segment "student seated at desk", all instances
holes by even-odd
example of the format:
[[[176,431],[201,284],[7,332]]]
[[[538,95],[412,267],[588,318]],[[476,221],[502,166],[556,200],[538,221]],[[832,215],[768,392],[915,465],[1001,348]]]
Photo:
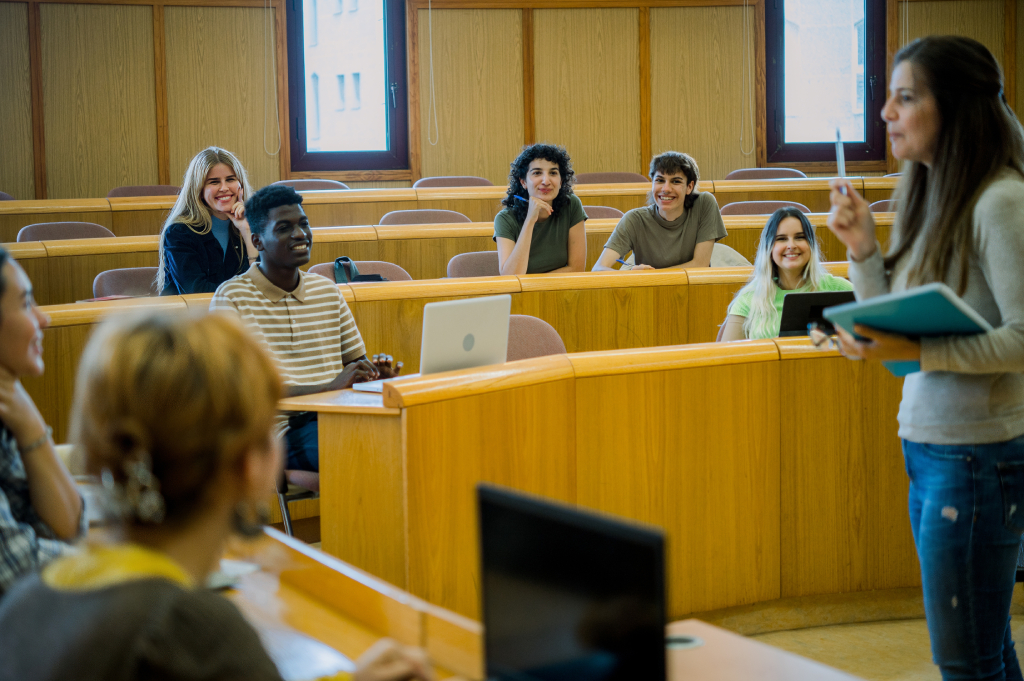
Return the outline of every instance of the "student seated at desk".
[[[505,207],[494,219],[494,239],[497,243],[500,275],[510,275],[552,272],[583,272],[586,261],[585,213],[581,202],[572,189],[574,173],[569,155],[564,148],[545,144],[535,144],[525,148],[511,165],[507,197],[501,201]]]
[[[235,679],[279,681],[280,676],[255,632],[232,603],[203,586],[232,534],[260,535],[263,506],[281,466],[280,442],[271,429],[283,387],[270,357],[234,318],[222,314],[198,315],[149,313],[119,316],[103,324],[88,345],[80,365],[72,421],[72,438],[84,454],[88,470],[102,479],[112,509],[124,520],[104,541],[93,540],[83,552],[59,559],[16,584],[0,604],[0,676],[27,681],[50,679],[106,680],[163,679]],[[386,642],[374,646],[357,665],[354,679],[431,679],[423,653]]]
[[[802,212],[795,208],[781,208],[770,217],[762,233],[751,278],[738,293],[730,305],[721,341],[773,338],[779,336],[784,298],[789,292],[835,291],[849,291],[854,289],[849,281],[829,274],[821,265],[821,255],[813,226]]]
[[[300,267],[309,262],[312,245],[312,232],[301,204],[304,198],[291,187],[273,184],[256,192],[247,202],[246,210],[252,229],[252,241],[262,256],[245,273],[226,282],[218,288],[211,302],[210,310],[227,310],[238,314],[269,349],[284,376],[288,397],[344,389],[356,383],[395,376],[401,369],[401,361],[392,366],[392,357],[383,354],[367,359],[362,338],[338,286],[324,277],[301,271]],[[287,465],[288,469],[319,470],[318,445],[318,427],[315,411],[279,418],[280,431],[287,425]]]
[[[163,295],[173,295],[214,292],[221,283],[243,272],[257,258],[257,252],[251,241],[243,203],[251,191],[245,169],[233,154],[217,147],[208,147],[195,156],[186,170],[181,191],[161,231],[157,289]]]
[[[20,266],[0,246],[0,597],[21,576],[36,571],[50,561],[68,552],[70,547],[67,543],[85,533],[85,516],[81,497],[70,474],[55,452],[50,430],[20,380],[24,377],[36,377],[43,373],[42,332],[48,325],[48,317],[35,305],[30,281]]]
[[[727,235],[717,202],[712,194],[697,192],[695,188],[699,179],[699,169],[694,159],[687,154],[669,151],[654,157],[651,162],[649,172],[653,180],[647,206],[629,211],[620,219],[592,271],[611,271],[616,262],[633,251],[635,264],[631,270],[674,269],[709,267],[714,243]]]

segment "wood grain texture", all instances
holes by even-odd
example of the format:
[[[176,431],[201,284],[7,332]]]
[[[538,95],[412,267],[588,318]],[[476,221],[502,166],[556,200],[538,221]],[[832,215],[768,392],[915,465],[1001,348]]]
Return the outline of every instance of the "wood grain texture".
[[[1014,106],[1015,111],[1019,112],[1022,111],[1024,103],[1024,0],[1016,0],[1015,24],[1016,28],[1016,43],[1015,43],[1017,67],[1015,71],[1016,102],[1011,102]]]
[[[166,42],[165,13],[163,5],[153,5],[154,58],[155,80],[157,144],[157,159],[159,184],[171,185],[169,147],[167,85]]]
[[[108,211],[78,211],[70,210],[66,212],[42,213],[0,214],[0,243],[15,242],[18,231],[27,225],[43,222],[70,221],[96,223],[108,228],[112,228],[112,214]]]
[[[522,59],[523,77],[523,92],[524,126],[523,145],[530,145],[536,142],[536,114],[534,74],[535,76],[534,47],[533,9],[525,8],[521,10],[522,22],[522,35],[523,55]]]
[[[1018,29],[1017,18],[1017,0],[1004,0],[1004,53],[1003,62],[1004,94],[1009,105],[1016,110],[1017,74],[1018,61],[1017,56],[1017,33]]]
[[[264,74],[264,44],[266,40],[266,13],[274,11],[250,8],[210,7],[170,7],[165,8],[170,174],[172,183],[179,184],[188,164],[198,151],[213,144],[233,152],[245,168],[254,189],[281,179],[278,158],[267,153],[264,147],[264,104],[272,114],[277,96]],[[224,74],[225,80],[216,97],[209,96],[209,82]],[[274,126],[273,118],[266,125]],[[277,145],[269,145],[273,152]]]
[[[647,163],[652,157],[651,107],[652,103],[651,90],[651,40],[650,7],[641,7],[638,14],[639,68],[640,139],[640,153],[641,163]]]
[[[47,185],[43,83],[43,67],[40,5],[32,2],[29,6],[29,37],[32,113],[33,156],[35,200],[47,199]]]
[[[928,35],[963,35],[976,39],[987,47],[1002,65],[1004,58],[1004,0],[915,0],[906,8],[907,16],[907,32],[909,41]],[[899,2],[898,22],[902,32],[905,2]]]
[[[419,144],[421,124],[420,117],[420,86],[419,39],[418,12],[415,3],[406,3],[405,7],[406,17],[406,49],[408,72],[408,103],[409,125],[408,133],[409,147],[409,177],[413,183],[421,177],[421,148]]]
[[[745,94],[744,88],[753,88],[754,52],[753,37],[755,12],[747,10],[748,38],[751,42],[747,51],[749,72],[743,65],[743,7],[684,7],[651,9],[652,144],[653,154],[674,150],[689,153],[696,159],[703,179],[722,179],[733,169],[757,166],[752,135],[752,119],[755,114],[751,90]],[[742,107],[745,103],[749,107],[743,119],[746,127],[743,137],[749,155],[743,155],[739,138]]]
[[[93,281],[98,274],[108,270],[126,267],[155,267],[158,263],[157,251],[136,252],[56,257],[47,257],[49,270],[47,281],[35,280],[41,282],[37,287],[35,284],[37,304],[44,305],[65,304],[93,298]]]
[[[479,251],[496,251],[496,244],[490,236],[384,240],[376,242],[380,260],[397,264],[404,268],[415,279],[432,279],[447,277],[447,264],[455,256],[464,253]]]
[[[41,8],[43,91],[46,143],[47,197],[54,198],[102,197],[115,186],[158,184],[156,105],[152,8],[110,5],[42,4]]]
[[[575,172],[642,171],[647,160],[640,157],[639,50],[637,31],[631,29],[638,25],[638,9],[587,9],[534,10],[535,93],[537,141],[565,146],[572,157]]]
[[[420,139],[415,142],[421,145],[421,172],[424,177],[447,175],[473,175],[483,177],[500,186],[507,182],[509,164],[521,149],[524,118],[522,67],[522,19],[518,10],[433,10],[433,100],[436,105],[436,130],[431,108],[430,38],[428,12],[421,10],[418,15],[420,79]]]
[[[34,179],[32,99],[29,39],[29,12],[27,3],[2,3],[0,7],[0,92],[4,93],[0,100],[0,148],[4,149],[0,157],[0,190],[18,199],[27,200],[35,198]]]

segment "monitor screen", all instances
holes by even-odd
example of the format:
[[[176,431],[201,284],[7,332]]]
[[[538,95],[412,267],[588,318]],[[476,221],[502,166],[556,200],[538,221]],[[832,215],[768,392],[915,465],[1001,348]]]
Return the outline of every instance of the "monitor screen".
[[[488,678],[512,681],[665,681],[664,536],[658,531],[486,485],[478,487],[481,548],[485,652]]]

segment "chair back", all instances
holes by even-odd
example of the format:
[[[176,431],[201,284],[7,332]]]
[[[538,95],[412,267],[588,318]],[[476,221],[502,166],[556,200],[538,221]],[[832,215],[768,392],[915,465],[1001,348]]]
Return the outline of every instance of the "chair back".
[[[455,223],[471,222],[470,218],[461,213],[455,211],[435,209],[417,209],[413,210],[404,210],[392,211],[384,215],[379,221],[378,225],[403,225],[426,224]]]
[[[796,169],[779,167],[781,168],[747,168],[734,170],[727,174],[724,180],[760,180],[773,179],[806,178],[806,173]]]
[[[343,183],[338,181],[326,179],[293,179],[277,181],[271,184],[288,186],[298,191],[337,190],[348,190],[351,188]]]
[[[353,261],[360,274],[366,274],[370,275],[377,274],[390,281],[411,281],[413,277],[403,268],[393,263],[382,261]],[[335,282],[334,267],[334,262],[313,265],[309,268],[309,272],[323,276],[330,280]]]
[[[870,204],[869,207],[870,212],[875,213],[895,212],[895,202],[890,199],[888,200],[882,200],[876,201]]]
[[[646,177],[637,173],[629,172],[595,172],[591,173],[575,173],[575,184],[602,184],[625,183],[648,183],[651,181]]]
[[[138,267],[136,268],[124,268],[109,270],[99,273],[95,278],[93,284],[93,297],[98,298],[117,295],[137,297],[157,296],[158,292],[154,289],[158,267]]]
[[[512,361],[556,354],[563,354],[567,351],[557,331],[550,324],[536,317],[515,314],[510,316],[509,323],[509,334],[507,354],[507,361]]]
[[[883,177],[889,178],[890,177],[899,177],[903,174],[900,172],[896,172],[898,173],[892,173],[884,175]]]
[[[585,213],[589,219],[617,219],[623,217],[623,212],[615,208],[600,206],[584,206]]]
[[[28,242],[93,238],[111,238],[116,237],[114,233],[102,225],[86,222],[51,222],[47,223],[38,223],[25,226],[17,233],[16,242]]]
[[[750,266],[753,264],[741,254],[734,249],[727,245],[719,243],[714,243],[710,265],[710,267],[727,267]]]
[[[16,199],[12,196],[4,192],[0,191],[0,201],[7,201],[14,200]]]
[[[415,188],[448,187],[494,186],[494,184],[485,178],[474,176],[438,176],[418,179],[411,187]]]
[[[172,185],[139,185],[137,186],[128,186],[116,187],[108,192],[107,198],[130,197],[171,196],[177,196],[180,192],[180,187]]]
[[[455,278],[493,276],[500,276],[499,260],[497,251],[484,251],[459,254],[452,258],[447,265],[447,278]]]
[[[721,208],[721,215],[769,215],[781,208],[793,207],[798,209],[803,213],[807,214],[812,213],[810,209],[801,203],[789,201],[741,201],[727,204]]]

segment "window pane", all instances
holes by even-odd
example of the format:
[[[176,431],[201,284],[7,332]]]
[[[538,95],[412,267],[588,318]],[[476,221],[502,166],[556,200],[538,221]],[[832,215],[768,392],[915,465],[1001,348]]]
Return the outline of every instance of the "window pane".
[[[785,143],[815,143],[835,141],[835,130],[839,128],[844,142],[866,142],[864,110],[865,0],[785,0]]]
[[[311,89],[317,94],[306,98],[307,151],[325,152],[348,151],[388,151],[386,93],[384,0],[368,0],[331,3],[326,1],[305,0],[304,24],[307,28],[307,38],[304,48],[304,64],[307,77],[312,82],[312,74],[333,74],[338,86],[334,92],[328,87],[321,91],[315,84]],[[344,5],[349,11],[335,11]]]

